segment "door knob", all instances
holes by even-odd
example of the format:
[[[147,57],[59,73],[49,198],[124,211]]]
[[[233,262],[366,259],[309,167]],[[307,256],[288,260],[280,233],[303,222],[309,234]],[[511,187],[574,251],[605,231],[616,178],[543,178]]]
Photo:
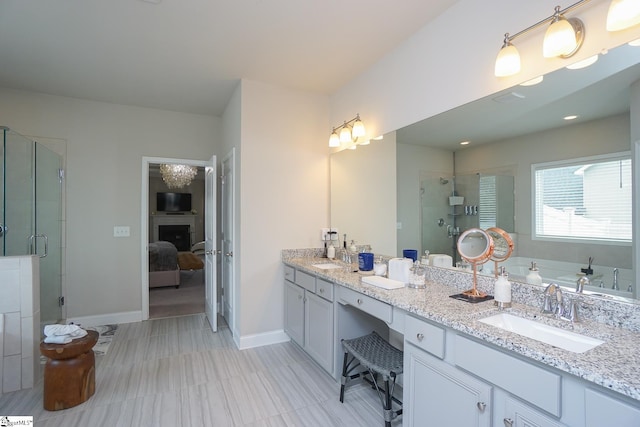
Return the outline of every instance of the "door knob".
[[[211,250],[207,250],[206,252],[205,250],[205,255],[212,255],[213,253],[213,251]]]
[[[231,257],[233,256],[233,252],[229,252],[225,253],[225,256]]]

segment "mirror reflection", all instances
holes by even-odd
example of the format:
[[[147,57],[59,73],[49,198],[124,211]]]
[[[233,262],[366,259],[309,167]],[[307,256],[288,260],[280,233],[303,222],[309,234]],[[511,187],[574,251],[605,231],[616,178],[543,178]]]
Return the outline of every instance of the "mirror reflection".
[[[592,66],[581,70],[559,70],[546,76],[541,84],[528,87],[518,86],[436,116],[386,135],[384,139],[353,151],[334,153],[331,157],[331,225],[360,243],[370,244],[375,252],[395,256],[409,248],[456,256],[456,240],[468,228],[498,227],[508,232],[515,244],[510,259],[503,263],[512,278],[523,281],[534,261],[545,282],[553,281],[575,287],[578,272],[594,259],[591,286],[598,292],[627,296],[635,295],[632,250],[633,243],[537,239],[531,229],[534,215],[532,166],[538,164],[629,152],[631,147],[630,86],[640,80],[640,48],[625,45],[612,50]],[[350,165],[344,158],[368,157],[358,165]],[[483,265],[482,274],[493,274],[494,262]],[[364,187],[359,184],[373,178],[377,184]],[[562,119],[569,114],[579,115],[573,122]],[[614,269],[618,289],[614,291]],[[463,141],[471,141],[467,146],[459,145]],[[495,192],[484,189],[493,187]]]

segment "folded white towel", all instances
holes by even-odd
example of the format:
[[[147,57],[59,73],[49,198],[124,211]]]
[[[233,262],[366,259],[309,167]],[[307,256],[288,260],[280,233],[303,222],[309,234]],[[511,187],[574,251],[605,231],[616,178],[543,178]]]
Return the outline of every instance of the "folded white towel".
[[[404,288],[405,284],[399,281],[378,276],[369,276],[361,278],[362,282],[375,286],[386,289],[393,289]]]
[[[49,336],[45,337],[44,341],[45,343],[60,344],[66,344],[71,342],[73,338],[67,335],[51,335],[53,336]]]
[[[86,336],[87,332],[83,329],[76,325],[70,324],[71,325],[53,324],[51,325],[46,325],[44,328],[44,332],[45,336],[49,337],[56,336],[66,336],[72,338],[80,338]]]

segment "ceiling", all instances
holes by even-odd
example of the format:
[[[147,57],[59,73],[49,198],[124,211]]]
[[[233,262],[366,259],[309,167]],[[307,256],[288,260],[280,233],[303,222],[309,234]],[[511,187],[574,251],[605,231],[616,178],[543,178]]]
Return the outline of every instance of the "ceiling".
[[[640,47],[633,47],[626,44],[599,55],[598,61],[589,67],[577,70],[561,69],[545,76],[543,82],[534,86],[516,86],[398,130],[397,137],[398,142],[415,145],[426,145],[456,151],[466,147],[460,145],[461,141],[471,141],[467,147],[508,139],[527,134],[629,112],[629,89],[632,83],[640,81]],[[575,114],[579,119],[566,122],[563,117]],[[505,95],[505,102],[496,102]]]
[[[453,4],[457,0],[305,0],[1,0],[0,5],[0,87],[115,103],[218,116],[222,114],[240,78],[244,78],[278,86],[329,95],[361,73]]]

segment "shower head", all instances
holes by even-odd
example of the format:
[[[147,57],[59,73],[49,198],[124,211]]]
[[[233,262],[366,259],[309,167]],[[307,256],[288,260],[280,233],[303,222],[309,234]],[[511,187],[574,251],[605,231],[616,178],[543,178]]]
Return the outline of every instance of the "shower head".
[[[449,181],[447,179],[440,177],[440,184],[443,185],[447,184]]]

